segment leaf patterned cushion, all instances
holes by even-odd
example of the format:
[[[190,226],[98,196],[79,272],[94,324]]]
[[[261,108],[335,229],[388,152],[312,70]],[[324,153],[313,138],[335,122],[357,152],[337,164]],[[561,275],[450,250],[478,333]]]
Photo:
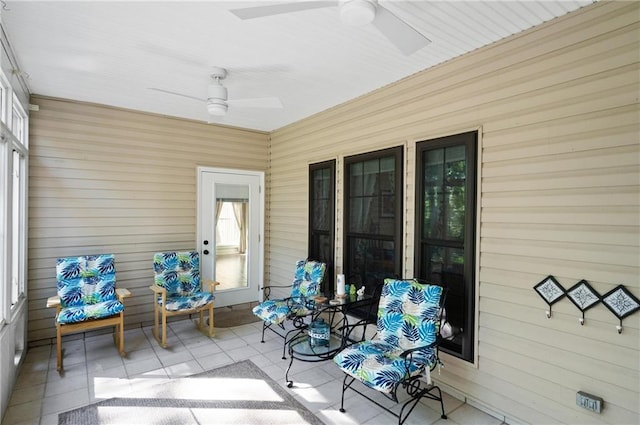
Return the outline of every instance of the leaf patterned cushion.
[[[96,255],[58,258],[56,264],[56,280],[57,292],[60,297],[61,310],[56,320],[60,323],[73,323],[91,319],[106,317],[119,313],[125,307],[116,299],[115,288],[116,278],[113,254]]]
[[[185,252],[164,252],[154,254],[154,267],[155,281],[156,285],[166,289],[167,293],[165,309],[171,311],[178,311],[194,309],[202,307],[214,301],[215,297],[212,293],[200,291],[199,254],[195,251],[187,251]],[[157,297],[158,304],[162,305],[162,297]]]
[[[253,308],[253,313],[265,321],[275,324],[279,324],[285,321],[288,317],[295,316],[304,316],[310,314],[312,311],[305,307],[305,301],[310,298],[318,295],[322,281],[324,277],[326,269],[326,264],[318,261],[312,261],[300,260],[296,262],[296,268],[291,290],[289,304],[286,299],[267,300]]]
[[[274,324],[279,324],[285,321],[290,315],[305,316],[311,313],[311,311],[302,305],[297,303],[292,305],[290,308],[286,300],[268,300],[253,308],[253,313],[264,321]]]
[[[294,298],[305,297],[309,298],[317,295],[319,291],[321,283],[324,277],[326,269],[326,264],[321,262],[300,260],[296,264],[296,270],[294,279],[292,283],[291,297]]]
[[[111,300],[111,301],[89,304],[82,306],[74,306],[61,309],[60,313],[57,318],[57,322],[61,324],[67,324],[81,322],[92,319],[98,319],[108,317],[119,313],[124,310],[124,305],[117,300]]]
[[[197,251],[190,251],[186,252],[166,252],[154,254],[154,264],[155,284],[165,289],[168,297],[187,297],[192,295],[200,290],[199,255]]]
[[[407,362],[399,355],[406,350],[426,346],[435,342],[438,329],[438,311],[443,287],[435,285],[426,285],[410,280],[385,279],[378,308],[377,333],[373,340],[360,342],[349,346],[334,357],[334,362],[346,373],[361,381],[366,385],[379,391],[388,393],[393,392],[399,382],[409,377],[422,373],[425,367],[432,367],[438,358],[434,347],[416,350],[411,357],[411,362]]]
[[[166,310],[171,311],[179,311],[199,308],[208,304],[214,300],[213,294],[206,292],[196,292],[189,296],[179,296],[167,297],[166,302]],[[158,297],[158,303],[162,306],[162,298]]]

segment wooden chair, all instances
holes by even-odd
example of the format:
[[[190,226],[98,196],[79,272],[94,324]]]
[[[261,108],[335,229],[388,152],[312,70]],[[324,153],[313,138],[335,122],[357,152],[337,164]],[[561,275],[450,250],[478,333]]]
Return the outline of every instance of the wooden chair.
[[[155,284],[149,287],[153,291],[154,301],[154,336],[163,348],[167,348],[167,318],[172,316],[199,313],[198,328],[210,337],[214,336],[214,298],[213,291],[218,282],[210,281],[205,282],[208,286],[209,292],[202,290],[199,269],[199,255],[197,251],[179,252],[172,251],[155,254],[153,263],[155,278]],[[209,326],[207,331],[205,327],[204,312],[208,311]],[[158,329],[161,323],[161,335]]]
[[[440,363],[438,356],[440,310],[444,302],[443,288],[437,285],[421,283],[415,280],[385,279],[378,307],[377,326],[377,334],[370,340],[363,340],[347,347],[337,354],[333,360],[345,374],[340,411],[344,412],[344,394],[347,389],[353,390],[398,418],[398,424],[402,425],[418,402],[423,398],[439,401],[441,410],[441,418],[446,419],[441,390],[431,382],[430,371]],[[375,390],[398,404],[397,390],[404,388],[409,397],[403,404],[398,414],[387,408],[372,397],[366,389]],[[363,391],[353,386],[356,380],[364,384]]]
[[[125,357],[124,344],[124,299],[132,294],[125,288],[115,288],[116,280],[116,274],[113,254],[97,255],[59,258],[56,265],[57,295],[48,298],[46,306],[56,308],[57,369],[60,373],[63,368],[62,343],[62,335],[103,327],[114,326],[114,342],[118,348],[120,355]]]

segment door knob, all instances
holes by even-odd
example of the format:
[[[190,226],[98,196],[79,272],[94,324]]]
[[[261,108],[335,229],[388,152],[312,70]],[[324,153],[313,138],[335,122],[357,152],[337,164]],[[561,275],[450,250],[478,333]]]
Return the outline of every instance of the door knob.
[[[204,245],[208,245],[209,244],[208,240],[204,240],[203,243]]]
[[[203,252],[204,255],[208,255],[209,253],[209,251],[205,249]]]

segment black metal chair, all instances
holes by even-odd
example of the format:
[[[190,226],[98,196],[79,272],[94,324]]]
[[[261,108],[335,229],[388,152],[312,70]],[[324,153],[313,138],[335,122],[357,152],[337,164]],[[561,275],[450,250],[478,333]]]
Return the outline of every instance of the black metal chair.
[[[334,357],[334,361],[345,374],[343,385],[340,411],[344,413],[344,395],[347,388],[355,391],[398,418],[398,424],[402,425],[421,398],[427,398],[440,402],[442,413],[441,418],[446,419],[441,390],[430,381],[430,371],[439,364],[438,351],[440,311],[444,297],[444,288],[437,285],[420,283],[416,280],[385,279],[378,307],[377,332],[373,339],[360,341],[347,347]],[[409,399],[404,402],[398,415],[375,400],[365,392],[352,386],[357,380],[369,388],[380,392],[398,404],[397,391],[401,388],[407,392]]]

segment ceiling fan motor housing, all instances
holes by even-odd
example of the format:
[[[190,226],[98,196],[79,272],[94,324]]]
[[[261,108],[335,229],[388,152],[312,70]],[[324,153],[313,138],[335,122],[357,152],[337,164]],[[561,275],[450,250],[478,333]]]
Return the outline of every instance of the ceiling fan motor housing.
[[[352,26],[361,26],[373,22],[376,14],[376,10],[377,0],[341,0],[339,9],[342,22]]]

